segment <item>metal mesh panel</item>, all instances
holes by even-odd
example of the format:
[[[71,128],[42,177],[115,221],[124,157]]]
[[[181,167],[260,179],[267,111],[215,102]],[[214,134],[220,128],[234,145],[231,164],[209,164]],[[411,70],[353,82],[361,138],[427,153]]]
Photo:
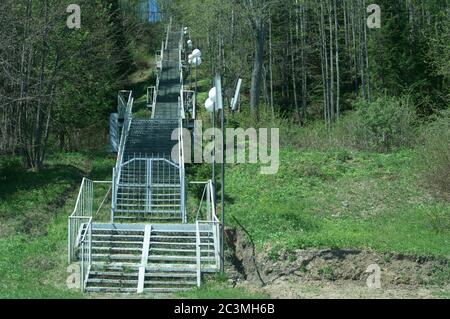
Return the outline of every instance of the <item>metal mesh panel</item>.
[[[121,174],[118,185],[117,198],[117,202],[115,208],[115,219],[154,221],[178,221],[182,218],[181,203],[180,180],[179,166],[164,158],[143,156],[136,154],[123,163],[121,169]]]

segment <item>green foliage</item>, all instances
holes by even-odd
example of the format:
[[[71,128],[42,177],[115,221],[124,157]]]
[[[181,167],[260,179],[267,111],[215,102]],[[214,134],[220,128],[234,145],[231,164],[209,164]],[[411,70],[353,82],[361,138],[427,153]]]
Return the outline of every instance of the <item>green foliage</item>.
[[[387,252],[398,252],[422,255],[434,255],[447,256],[450,252],[449,229],[443,226],[444,219],[450,215],[450,205],[429,198],[427,191],[419,186],[417,177],[414,173],[415,155],[413,151],[402,151],[386,154],[368,153],[353,151],[326,151],[304,151],[293,149],[282,149],[280,156],[280,171],[274,175],[260,175],[258,165],[240,165],[230,166],[227,170],[227,194],[230,199],[227,210],[228,214],[234,215],[249,230],[260,250],[268,245],[272,251],[296,249],[309,247],[364,248]],[[433,223],[443,225],[439,228],[433,227]]]
[[[43,170],[37,173],[24,170],[14,159],[0,158],[0,176],[6,176],[8,183],[0,183],[0,298],[78,298],[83,297],[78,290],[68,290],[66,286],[67,272],[67,217],[72,213],[82,176],[86,175],[99,180],[107,180],[111,174],[110,170],[114,162],[107,158],[104,153],[84,154],[78,153],[60,153],[51,155]],[[95,200],[100,202],[102,197]],[[103,190],[103,196],[107,190]]]
[[[242,288],[231,287],[230,285],[223,283],[214,282],[210,282],[203,285],[199,289],[181,293],[176,294],[179,298],[198,299],[261,299],[268,298],[268,296],[262,293],[250,292]]]
[[[360,98],[355,104],[356,111],[348,112],[329,128],[320,121],[313,122],[303,127],[299,127],[293,120],[277,116],[273,117],[270,113],[261,112],[258,122],[253,121],[247,109],[235,116],[229,125],[235,127],[239,126],[244,128],[251,127],[280,127],[280,145],[313,150],[335,150],[340,152],[341,159],[344,163],[348,155],[348,149],[367,151],[376,151],[389,152],[414,145],[416,141],[417,129],[417,117],[406,96],[399,98],[384,96],[376,98],[372,103]]]
[[[419,148],[418,162],[422,176],[429,187],[440,192],[450,200],[450,110],[447,110],[436,117],[431,124],[424,128],[422,135],[422,144]]]
[[[327,280],[333,281],[336,280],[336,276],[332,267],[328,266],[327,266],[318,270],[318,273],[324,277]]]
[[[399,98],[385,97],[378,98],[372,102],[361,100],[356,103],[356,111],[353,117],[348,118],[347,121],[351,121],[352,127],[354,131],[349,133],[353,136],[356,146],[361,149],[379,151],[390,151],[394,149],[409,146],[415,139],[414,124],[416,120],[413,108],[410,105],[407,97]]]

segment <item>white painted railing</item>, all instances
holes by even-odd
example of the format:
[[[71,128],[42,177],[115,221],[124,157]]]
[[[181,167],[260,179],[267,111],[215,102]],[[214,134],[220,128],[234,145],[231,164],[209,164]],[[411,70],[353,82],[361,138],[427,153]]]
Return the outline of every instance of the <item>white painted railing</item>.
[[[199,223],[197,220],[196,225],[196,268],[197,282],[197,286],[200,287],[201,285],[201,247],[200,232],[199,227],[200,229]]]
[[[186,117],[186,113],[190,113],[192,119],[195,119],[195,111],[196,113],[195,106],[195,92],[190,90],[184,90],[182,86],[182,88],[180,91],[181,106],[183,119],[187,118]]]
[[[184,136],[183,121],[180,117],[179,124],[179,154],[180,182],[181,204],[181,211],[183,223],[186,223],[187,221],[185,202],[186,196],[185,173],[185,166],[184,143]]]
[[[86,225],[84,229],[85,229],[82,236],[80,240],[80,287],[82,292],[85,292],[90,270],[92,263],[92,226],[93,218],[91,217]]]
[[[165,48],[166,50],[168,49],[169,35],[171,31],[172,25],[172,18],[170,18],[169,25],[168,23],[166,34]]]
[[[68,254],[69,264],[76,260],[75,252],[75,248],[78,246],[79,240],[82,234],[82,226],[87,223],[92,218],[93,202],[93,182],[87,178],[83,178],[73,213],[69,216],[68,233]]]
[[[147,88],[147,107],[152,110],[152,114],[155,108],[156,104],[157,96],[158,89],[157,88],[159,85],[159,77],[157,80],[157,86],[152,86]]]
[[[86,282],[89,275],[92,260],[91,256],[92,244],[92,229],[93,219],[99,212],[103,206],[111,189],[110,187],[107,192],[95,213],[94,212],[94,186],[97,184],[111,184],[111,181],[93,181],[87,178],[83,178],[73,213],[69,216],[68,227],[68,260],[69,264],[79,260],[80,264],[80,287],[83,292],[86,287]]]
[[[113,169],[113,193],[111,213],[111,219],[113,219],[114,210],[116,204],[118,184],[120,183],[121,165],[123,161],[123,158],[125,150],[125,146],[128,136],[131,125],[132,119],[132,110],[134,102],[134,98],[132,96],[132,92],[130,91],[128,99],[127,108],[125,115],[120,141],[119,148],[116,165]]]
[[[199,182],[195,184],[205,184],[205,186],[197,213],[196,220],[197,229],[199,229],[201,225],[207,225],[211,227],[212,233],[213,235],[214,249],[215,267],[218,271],[221,267],[221,263],[223,262],[220,257],[221,256],[220,251],[220,222],[216,214],[216,208],[214,183],[210,180],[206,182]],[[200,234],[198,234],[198,240],[196,245],[197,251],[197,256],[200,256],[200,258],[197,258],[197,272],[200,271],[201,273],[201,251],[202,246],[200,244]],[[206,201],[206,213],[202,217],[201,211]]]

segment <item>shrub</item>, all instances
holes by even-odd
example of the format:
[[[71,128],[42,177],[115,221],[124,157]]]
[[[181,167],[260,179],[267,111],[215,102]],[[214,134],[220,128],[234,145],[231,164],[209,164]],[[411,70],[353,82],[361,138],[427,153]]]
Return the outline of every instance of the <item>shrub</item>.
[[[440,192],[450,200],[450,109],[439,114],[434,120],[434,121],[425,128],[421,136],[421,145],[419,148],[419,153],[418,162],[421,173],[426,183],[432,188]]]
[[[302,127],[291,117],[285,117],[277,116],[273,118],[270,112],[261,111],[259,121],[255,122],[246,107],[242,113],[237,114],[229,123],[230,126],[253,127],[280,127],[280,145],[285,146],[291,146],[314,150],[338,150],[351,148],[359,150],[388,152],[398,148],[412,146],[416,139],[416,116],[414,110],[410,105],[408,97],[392,97],[382,96],[371,102],[360,99],[355,104],[355,110],[342,115],[340,119],[328,129],[323,120],[318,120]]]
[[[415,139],[415,133],[414,124],[416,120],[414,111],[409,104],[407,97],[400,98],[388,97],[381,97],[372,102],[361,100],[356,103],[356,111],[354,116],[348,118],[345,123],[346,133],[352,135],[355,146],[360,149],[374,151],[380,151],[387,152],[397,148],[410,146]]]

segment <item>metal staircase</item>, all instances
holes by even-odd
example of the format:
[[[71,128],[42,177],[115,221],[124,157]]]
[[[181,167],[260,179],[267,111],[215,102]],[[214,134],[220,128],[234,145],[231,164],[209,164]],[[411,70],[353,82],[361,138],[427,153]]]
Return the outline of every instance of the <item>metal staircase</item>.
[[[114,225],[99,224],[94,227],[92,235],[92,263],[86,284],[86,292],[132,293],[153,292],[166,292],[183,291],[198,286],[197,257],[197,232],[195,224],[137,225],[118,224]],[[211,227],[204,226],[199,228],[201,272],[217,272],[216,257],[214,251],[214,235]]]
[[[182,54],[183,32],[172,32],[169,24],[166,40],[158,57],[157,66],[159,76],[155,87],[148,91],[153,95],[147,99],[153,113],[149,119],[133,119],[132,113],[133,103],[132,91],[120,91],[118,101],[121,133],[116,165],[113,169],[111,188],[111,206],[110,223],[94,222],[95,211],[100,211],[102,207],[95,207],[94,199],[96,182],[84,178],[74,212],[69,218],[69,262],[79,261],[81,272],[81,289],[86,292],[129,293],[162,293],[180,291],[200,286],[202,273],[219,271],[221,265],[220,254],[219,221],[216,216],[213,185],[211,181],[206,182],[202,200],[196,216],[192,216],[193,223],[187,223],[185,185],[184,149],[183,140],[183,122],[186,110],[192,109],[193,98],[183,90],[183,71]]]

